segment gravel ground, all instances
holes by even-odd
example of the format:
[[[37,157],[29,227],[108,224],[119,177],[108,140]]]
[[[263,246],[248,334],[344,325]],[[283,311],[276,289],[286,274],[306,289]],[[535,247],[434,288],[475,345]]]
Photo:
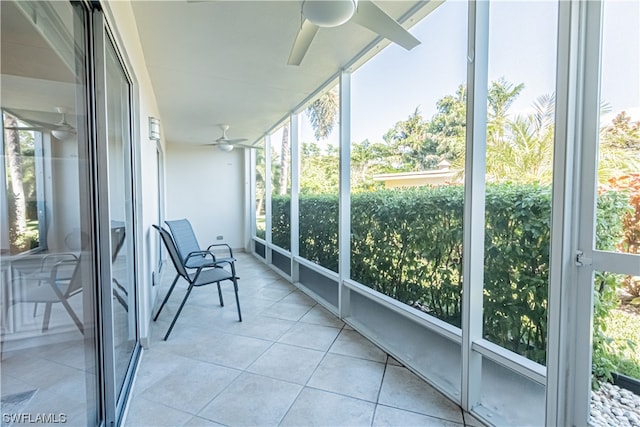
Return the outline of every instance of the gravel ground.
[[[591,404],[590,425],[595,427],[604,426],[627,426],[640,427],[640,397],[630,391],[609,383],[602,383],[599,391],[592,391]]]

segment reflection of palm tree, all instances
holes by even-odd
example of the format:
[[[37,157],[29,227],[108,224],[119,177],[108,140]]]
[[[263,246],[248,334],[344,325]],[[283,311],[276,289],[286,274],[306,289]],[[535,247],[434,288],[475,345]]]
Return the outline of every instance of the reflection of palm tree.
[[[5,114],[4,121],[8,162],[12,193],[14,202],[14,224],[13,224],[15,235],[18,238],[25,235],[27,230],[26,219],[26,199],[23,180],[23,169],[19,131],[15,128],[19,126],[17,118]]]

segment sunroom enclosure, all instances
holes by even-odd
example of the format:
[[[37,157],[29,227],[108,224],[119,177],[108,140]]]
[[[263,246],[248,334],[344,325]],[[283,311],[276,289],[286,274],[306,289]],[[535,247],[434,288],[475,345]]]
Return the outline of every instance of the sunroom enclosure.
[[[372,45],[265,135],[261,151],[251,151],[249,168],[252,251],[315,299],[463,407],[491,425],[586,425],[589,417],[593,310],[594,271],[640,276],[639,256],[596,239],[596,212],[605,210],[598,186],[607,157],[598,154],[605,117],[601,104],[610,102],[615,114],[640,106],[637,75],[638,53],[626,52],[628,64],[635,64],[635,74],[622,72],[620,52],[604,56],[612,24],[625,14],[637,17],[637,4],[600,2],[538,2],[526,5],[498,2],[446,2],[417,13],[427,16],[412,29],[423,41],[439,33],[438,46],[429,44],[407,53]],[[387,169],[414,161],[416,170],[430,170],[441,160],[449,160],[460,172],[450,185],[441,188],[373,191],[361,180],[363,149],[376,161],[389,157],[384,148],[399,148]],[[381,134],[366,134],[371,123],[362,115],[376,116],[376,108],[392,109],[406,98],[416,100],[415,93],[429,93],[421,101],[439,100],[431,121],[424,121],[418,109],[396,112],[382,143],[367,138],[382,138]],[[338,107],[332,132],[310,135],[310,105],[329,97]],[[421,124],[433,126],[423,132],[438,146],[432,151],[419,151],[407,136]],[[529,155],[531,162],[517,170],[514,157],[499,158],[498,144],[511,144],[513,154]],[[546,78],[547,84],[527,81],[509,66],[515,62]],[[629,151],[617,168],[620,173],[637,173],[637,151]],[[413,92],[395,92],[399,80],[415,86],[415,74],[424,77]],[[517,323],[503,335],[499,333],[509,310],[515,310]],[[617,90],[602,75],[609,66],[619,71]],[[527,95],[532,105],[518,105],[517,97],[530,83],[536,93]],[[439,141],[432,132],[439,119],[448,133]],[[516,29],[527,36],[519,43],[503,41]],[[429,298],[414,300],[415,288],[430,288]],[[619,227],[622,214],[613,212],[610,227]],[[420,68],[419,55],[429,58],[433,67]],[[415,272],[426,272],[422,279],[407,283]],[[512,104],[521,110],[509,116],[507,111]],[[507,133],[500,120],[512,122]],[[616,90],[629,94],[622,102]],[[549,34],[540,35],[540,28],[551,29]],[[384,79],[375,81],[375,68]]]

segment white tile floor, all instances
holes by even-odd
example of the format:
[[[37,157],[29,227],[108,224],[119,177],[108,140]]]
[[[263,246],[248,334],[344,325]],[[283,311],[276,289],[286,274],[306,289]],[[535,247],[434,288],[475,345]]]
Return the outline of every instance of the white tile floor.
[[[144,352],[136,380],[126,422],[126,426],[194,426],[241,425],[278,426],[456,426],[481,424],[378,348],[250,255],[237,253],[241,305],[244,321],[238,323],[231,283],[223,284],[225,307],[219,307],[215,285],[194,289],[168,341],[161,341],[186,287],[179,285],[167,306],[152,327],[151,347]],[[159,293],[163,297],[173,277],[173,271],[166,267]]]

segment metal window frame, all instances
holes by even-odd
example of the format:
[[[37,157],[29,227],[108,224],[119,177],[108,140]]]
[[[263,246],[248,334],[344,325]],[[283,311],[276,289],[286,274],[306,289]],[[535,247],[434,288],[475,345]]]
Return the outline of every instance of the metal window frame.
[[[299,268],[295,258],[299,256],[299,201],[300,179],[300,122],[299,117],[301,113],[296,114],[291,114],[289,120],[290,162],[291,185],[290,206],[290,243],[291,253],[290,257],[291,263],[291,279],[294,283],[299,281]]]
[[[488,78],[489,28],[489,1],[468,2],[467,103],[467,130],[466,134],[463,245],[463,267],[462,352],[462,365],[461,406],[469,412],[480,401],[482,373],[482,354],[474,351],[473,342],[482,339],[483,321],[485,211],[485,188]]]
[[[339,225],[338,239],[339,253],[338,273],[340,279],[338,283],[338,309],[341,319],[349,316],[350,292],[344,281],[350,279],[351,245],[351,220],[350,175],[351,129],[351,73],[344,70],[339,75],[339,115],[340,119],[339,150]]]
[[[576,222],[576,205],[575,161],[580,149],[580,120],[582,75],[581,71],[582,49],[585,28],[581,28],[581,16],[584,12],[583,2],[559,1],[556,77],[556,102],[553,163],[552,206],[548,305],[547,370],[545,422],[548,426],[573,424],[574,416],[570,415],[575,405],[574,388],[571,383],[575,377],[574,364],[579,358],[573,338],[575,334],[577,310],[575,303],[577,297],[575,265],[573,261],[576,246],[573,227]]]
[[[266,134],[265,139],[265,216],[265,261],[268,266],[272,264],[271,248],[272,246],[272,229],[271,231],[272,222],[271,217],[272,213],[271,196],[272,189],[271,174],[271,134]]]

